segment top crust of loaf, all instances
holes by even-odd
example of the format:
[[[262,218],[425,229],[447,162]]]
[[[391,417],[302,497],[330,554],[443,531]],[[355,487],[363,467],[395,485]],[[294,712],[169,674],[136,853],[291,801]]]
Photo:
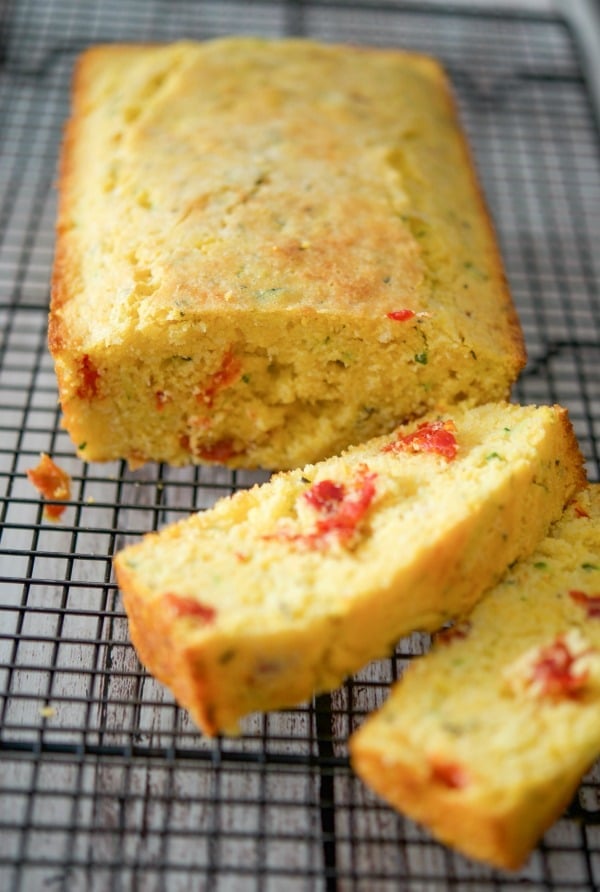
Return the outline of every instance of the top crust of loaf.
[[[233,314],[244,309],[294,310],[381,317],[406,303],[414,310],[431,310],[433,301],[464,315],[463,326],[469,326],[473,277],[479,277],[476,325],[505,342],[498,345],[521,358],[520,330],[505,285],[491,227],[479,193],[443,71],[433,59],[401,52],[318,45],[305,41],[272,42],[256,39],[230,39],[203,44],[183,43],[162,47],[98,46],[81,56],[76,73],[73,112],[67,131],[60,180],[59,249],[55,272],[51,344],[57,351],[67,341],[110,343],[130,330],[186,311]],[[390,277],[397,283],[390,301]]]

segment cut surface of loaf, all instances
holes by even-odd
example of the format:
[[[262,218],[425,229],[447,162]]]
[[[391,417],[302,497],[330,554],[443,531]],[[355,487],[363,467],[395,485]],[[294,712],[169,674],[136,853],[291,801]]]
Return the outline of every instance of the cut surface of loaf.
[[[496,588],[481,601],[466,624],[439,635],[432,651],[412,664],[379,712],[367,720],[350,741],[352,763],[359,776],[386,800],[427,827],[442,840],[470,856],[504,868],[520,867],[544,832],[568,804],[586,770],[600,754],[600,485],[596,484],[579,493],[533,555],[512,568]]]
[[[246,713],[296,705],[317,692],[334,688],[370,660],[390,653],[400,636],[416,629],[437,629],[452,617],[464,615],[515,559],[532,551],[583,480],[582,461],[565,409],[494,404],[470,409],[461,406],[450,416],[434,415],[323,462],[274,476],[269,482],[218,501],[214,507],[148,536],[118,553],[114,565],[129,619],[130,635],[144,665],[175,694],[207,734],[233,731]]]
[[[204,43],[182,42],[165,46],[99,45],[84,53],[76,67],[71,116],[65,132],[59,181],[59,208],[49,332],[65,425],[83,459],[98,460],[125,458],[134,466],[149,460],[173,463],[218,462],[237,467],[291,468],[315,461],[389,430],[431,408],[506,399],[524,361],[523,337],[505,282],[493,231],[443,71],[435,61],[416,54],[288,40],[229,38]]]

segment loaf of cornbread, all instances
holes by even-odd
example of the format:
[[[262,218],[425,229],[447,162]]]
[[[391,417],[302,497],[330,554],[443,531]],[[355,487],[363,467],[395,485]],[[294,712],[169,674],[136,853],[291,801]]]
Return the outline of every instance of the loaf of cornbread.
[[[440,839],[470,856],[507,869],[521,866],[541,836],[568,804],[582,777],[600,753],[600,484],[580,492],[534,554],[516,565],[477,606],[468,622],[440,635],[431,653],[413,662],[380,711],[368,720],[350,741],[353,765],[363,780],[389,802],[429,828]]]
[[[114,565],[129,620],[130,636],[144,665],[168,687],[206,733],[235,732],[239,718],[253,711],[296,705],[316,692],[334,688],[373,658],[389,654],[400,637],[415,629],[437,629],[454,616],[463,616],[514,560],[533,550],[574,492],[584,484],[582,461],[565,409],[497,404],[471,408],[459,407],[451,415],[431,416],[317,464],[273,476],[269,482],[220,500],[214,507],[148,536],[118,553]]]
[[[76,67],[71,116],[65,132],[59,180],[59,209],[49,334],[65,424],[82,458],[98,461],[125,457],[133,467],[151,459],[170,463],[217,462],[234,467],[292,468],[336,453],[430,410],[507,398],[525,360],[522,334],[505,282],[496,243],[444,73],[432,59],[404,52],[241,37],[161,46],[99,45],[85,52]]]

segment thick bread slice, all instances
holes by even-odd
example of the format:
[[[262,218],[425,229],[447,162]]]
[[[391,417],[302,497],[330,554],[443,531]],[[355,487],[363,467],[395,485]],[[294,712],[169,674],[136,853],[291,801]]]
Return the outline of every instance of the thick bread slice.
[[[353,766],[364,781],[390,803],[429,828],[440,839],[472,857],[507,869],[520,867],[542,835],[569,802],[586,770],[600,754],[600,484],[581,491],[533,555],[515,566],[475,609],[468,623],[450,633],[441,633],[431,653],[413,663],[394,689],[385,705],[350,740]]]
[[[431,417],[315,465],[274,476],[268,483],[239,493],[118,553],[115,565],[130,623],[131,636],[145,666],[169,687],[207,733],[235,730],[238,719],[246,713],[298,704],[316,691],[331,689],[371,659],[388,654],[400,636],[415,629],[436,629],[453,616],[465,614],[515,559],[531,552],[583,481],[582,459],[565,409],[495,404],[472,409],[458,408],[451,417]]]

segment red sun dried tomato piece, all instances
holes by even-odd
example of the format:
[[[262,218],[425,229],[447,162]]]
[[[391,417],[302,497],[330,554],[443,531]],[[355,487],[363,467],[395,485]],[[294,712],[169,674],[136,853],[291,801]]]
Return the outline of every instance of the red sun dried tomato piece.
[[[414,317],[417,314],[412,310],[404,308],[399,310],[390,312],[386,314],[389,319],[393,321],[406,321]]]
[[[589,518],[590,516],[589,512],[582,506],[576,502],[574,504],[574,512],[577,517],[582,517]]]
[[[171,611],[177,618],[182,617],[191,617],[201,620],[207,624],[214,622],[217,612],[214,607],[205,604],[189,596],[184,596],[173,592],[169,592],[163,595],[163,599]]]
[[[323,480],[316,483],[308,490],[304,494],[304,498],[316,509],[326,514],[330,514],[337,510],[345,495],[345,486],[330,480]]]
[[[235,456],[242,453],[235,449],[233,441],[229,439],[223,439],[211,445],[203,447],[198,447],[195,451],[195,455],[205,461],[223,463]]]
[[[229,439],[223,439],[211,444],[203,446],[201,445],[193,446],[189,435],[184,434],[179,437],[179,444],[181,448],[190,454],[206,462],[224,463],[235,456],[243,454],[243,450],[236,449],[233,440]]]
[[[79,371],[80,383],[76,392],[77,396],[81,399],[91,399],[97,397],[99,392],[98,384],[101,376],[88,354],[84,354],[79,363]]]
[[[58,467],[52,459],[46,454],[42,452],[39,464],[34,468],[26,471],[28,479],[44,498],[52,500],[65,501],[70,498],[70,477],[65,471]],[[46,504],[44,508],[44,514],[48,519],[55,520],[59,519],[67,507],[63,504]]]
[[[455,435],[456,426],[450,418],[443,421],[425,422],[419,425],[415,431],[400,437],[395,441],[383,447],[383,452],[427,452],[437,454],[449,461],[456,457],[458,446]]]
[[[600,618],[600,595],[588,595],[584,592],[579,590],[570,590],[569,595],[573,601],[581,606],[585,609],[586,613],[589,618]]]
[[[440,630],[434,634],[434,639],[436,643],[446,645],[451,643],[456,640],[461,640],[467,638],[471,628],[471,624],[467,621],[464,621]]]
[[[241,374],[242,365],[239,359],[233,352],[232,348],[229,348],[222,357],[221,363],[217,371],[210,377],[209,382],[197,395],[197,400],[204,403],[209,407],[213,406],[216,395],[223,390],[230,386],[238,380]]]
[[[588,676],[587,669],[577,673],[576,668],[577,656],[573,655],[563,637],[559,636],[554,642],[541,650],[538,658],[532,668],[530,679],[540,690],[540,695],[555,698],[576,698],[585,686]]]
[[[336,533],[341,540],[348,539],[354,534],[357,527],[367,512],[375,495],[376,490],[375,485],[376,474],[369,472],[366,466],[360,466],[356,477],[349,489],[342,484],[336,484],[331,481],[322,481],[330,484],[329,489],[330,493],[337,492],[334,502],[330,499],[327,503],[326,516],[318,520],[311,536],[318,539],[331,532]],[[309,491],[304,495],[307,499]]]
[[[376,493],[375,482],[377,475],[369,470],[366,465],[360,465],[354,479],[348,484],[340,483],[330,480],[319,481],[301,495],[315,510],[320,515],[308,533],[298,533],[288,530],[283,530],[261,537],[267,540],[281,540],[298,543],[311,548],[321,548],[325,546],[329,535],[334,535],[343,544],[348,543],[355,533],[359,525],[367,513]]]
[[[455,762],[445,762],[431,757],[429,760],[433,780],[451,789],[462,789],[468,786],[470,782],[470,778],[468,773],[463,766]]]

